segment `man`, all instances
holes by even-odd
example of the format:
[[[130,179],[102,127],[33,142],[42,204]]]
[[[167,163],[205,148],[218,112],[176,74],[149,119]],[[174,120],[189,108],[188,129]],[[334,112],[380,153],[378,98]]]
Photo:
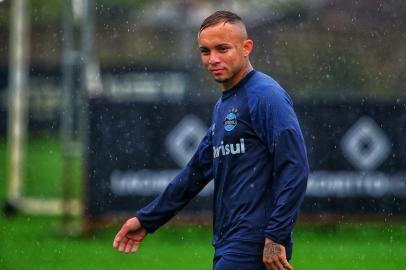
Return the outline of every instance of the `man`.
[[[288,261],[291,257],[292,251],[291,233],[305,192],[308,174],[308,165],[303,137],[289,96],[271,77],[254,70],[248,58],[253,48],[253,41],[248,38],[245,26],[240,17],[233,13],[219,10],[204,20],[198,34],[198,41],[202,62],[220,85],[222,94],[214,108],[212,119],[212,124],[191,160],[172,181],[161,195],[125,223],[114,239],[113,246],[121,252],[136,252],[140,243],[148,233],[152,233],[170,219],[204,188],[208,182],[214,179],[214,187],[213,223],[214,235],[213,244],[215,248],[213,268],[217,270],[234,269],[270,269],[274,270],[293,269]]]

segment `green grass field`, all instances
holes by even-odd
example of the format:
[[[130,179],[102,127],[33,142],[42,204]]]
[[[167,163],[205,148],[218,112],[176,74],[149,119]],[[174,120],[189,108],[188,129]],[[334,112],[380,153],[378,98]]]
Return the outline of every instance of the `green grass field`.
[[[75,237],[64,236],[59,233],[61,222],[59,217],[23,215],[7,218],[0,214],[0,270],[29,269],[139,269],[153,270],[158,269],[210,269],[213,251],[211,244],[211,227],[178,225],[165,226],[154,234],[148,236],[137,254],[126,255],[120,254],[112,248],[112,241],[118,227],[107,228],[91,236]],[[326,270],[357,269],[361,270],[380,269],[406,269],[406,221],[402,223],[359,223],[324,226],[316,226],[298,224],[295,231],[295,245],[292,265],[299,270],[321,269]],[[27,157],[27,178],[23,194],[40,197],[52,197],[60,195],[61,161],[58,140],[53,137],[44,139],[40,138],[30,139]],[[5,182],[6,154],[5,140],[0,139],[0,197],[4,203],[6,186]],[[81,194],[78,184],[74,194]]]

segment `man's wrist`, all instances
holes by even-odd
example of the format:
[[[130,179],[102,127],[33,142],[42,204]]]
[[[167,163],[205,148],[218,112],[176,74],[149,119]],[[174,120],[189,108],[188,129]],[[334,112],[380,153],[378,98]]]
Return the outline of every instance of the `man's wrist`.
[[[270,242],[278,244],[283,246],[286,247],[284,243],[281,241],[280,240],[268,235],[266,235],[265,238],[265,243]]]

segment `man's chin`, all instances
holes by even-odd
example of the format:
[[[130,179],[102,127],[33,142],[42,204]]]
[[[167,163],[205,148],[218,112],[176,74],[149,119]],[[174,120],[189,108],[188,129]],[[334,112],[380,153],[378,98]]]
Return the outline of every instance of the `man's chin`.
[[[224,83],[228,81],[228,79],[220,78],[214,78],[214,80],[218,83]]]

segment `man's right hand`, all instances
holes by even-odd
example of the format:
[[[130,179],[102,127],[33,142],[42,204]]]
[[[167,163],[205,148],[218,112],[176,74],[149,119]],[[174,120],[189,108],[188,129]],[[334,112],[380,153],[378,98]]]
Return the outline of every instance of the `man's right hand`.
[[[147,232],[142,226],[140,222],[137,217],[133,217],[135,218],[128,219],[114,238],[113,247],[116,248],[121,252],[129,253],[130,252],[135,253],[138,249],[140,244],[146,236]]]

